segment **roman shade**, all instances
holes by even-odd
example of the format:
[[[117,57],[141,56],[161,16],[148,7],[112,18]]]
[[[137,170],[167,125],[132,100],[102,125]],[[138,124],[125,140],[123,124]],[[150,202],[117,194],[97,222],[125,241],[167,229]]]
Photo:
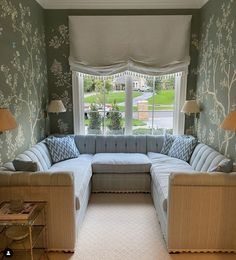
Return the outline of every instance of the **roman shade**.
[[[128,71],[155,76],[173,73],[185,70],[190,63],[189,50],[191,20],[191,16],[180,15],[170,15],[166,16],[69,16],[70,46],[70,56],[69,60],[72,71],[76,71],[86,74],[101,76],[106,76]]]

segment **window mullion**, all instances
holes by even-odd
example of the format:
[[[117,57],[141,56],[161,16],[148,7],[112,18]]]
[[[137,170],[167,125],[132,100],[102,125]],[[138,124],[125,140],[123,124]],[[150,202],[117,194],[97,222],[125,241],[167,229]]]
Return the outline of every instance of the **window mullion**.
[[[104,78],[103,79],[103,122],[102,120],[103,124],[103,134],[105,134],[105,124],[106,110],[105,112],[106,108],[106,95],[105,97],[106,93],[106,89],[105,86],[106,82]]]
[[[78,73],[74,71],[72,73],[72,81],[73,101],[73,109],[74,129],[74,134],[83,134],[85,133],[84,116],[84,80],[83,76]]]
[[[154,121],[154,117],[155,103],[155,82],[156,78],[154,76],[153,79],[153,89],[152,93],[153,97],[152,102],[152,134],[153,136]]]
[[[133,79],[131,75],[126,75],[125,80],[125,89],[126,93],[125,106],[125,134],[128,135],[132,134],[132,127],[133,109],[133,96],[132,98],[133,90]]]
[[[187,82],[187,72],[183,72],[179,74],[176,74],[175,77],[175,97],[174,112],[173,133],[176,134],[180,134],[180,135],[184,134],[185,121],[185,117],[184,113],[181,113],[181,109],[183,105],[186,98]]]

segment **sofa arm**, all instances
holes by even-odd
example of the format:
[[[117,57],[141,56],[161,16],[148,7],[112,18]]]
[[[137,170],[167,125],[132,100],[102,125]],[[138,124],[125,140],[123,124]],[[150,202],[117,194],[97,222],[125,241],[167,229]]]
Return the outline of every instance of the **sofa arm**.
[[[48,240],[48,250],[58,250],[73,251],[75,246],[76,236],[76,213],[75,198],[73,174],[70,172],[15,172],[4,172],[0,172],[0,201],[9,200],[20,198],[26,201],[43,201],[47,202],[46,216],[47,220]]]
[[[169,180],[170,185],[194,186],[236,186],[236,172],[228,173],[204,173],[200,172],[202,173],[195,173],[191,174],[187,173],[171,173]]]
[[[168,199],[167,220],[168,224],[167,239],[167,245],[169,252],[209,252],[222,251],[227,252],[232,251],[236,251],[236,238],[235,234],[236,230],[236,209],[235,205],[236,197],[236,173],[229,174],[221,173],[171,173],[169,181]]]
[[[11,172],[4,171],[0,172],[0,186],[72,186],[74,182],[73,173],[71,172]]]

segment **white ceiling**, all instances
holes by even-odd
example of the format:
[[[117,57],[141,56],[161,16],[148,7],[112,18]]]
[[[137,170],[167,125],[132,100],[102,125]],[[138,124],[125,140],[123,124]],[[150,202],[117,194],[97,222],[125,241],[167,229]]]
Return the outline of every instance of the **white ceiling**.
[[[197,9],[202,7],[208,0],[36,0],[43,8],[48,9]]]

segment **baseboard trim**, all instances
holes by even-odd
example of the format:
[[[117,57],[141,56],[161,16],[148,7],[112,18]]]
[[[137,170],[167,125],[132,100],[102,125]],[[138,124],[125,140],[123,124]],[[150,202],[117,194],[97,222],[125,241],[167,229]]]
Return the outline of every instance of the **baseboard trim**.
[[[236,255],[236,249],[168,249],[168,252],[172,254],[185,253],[235,253]]]

